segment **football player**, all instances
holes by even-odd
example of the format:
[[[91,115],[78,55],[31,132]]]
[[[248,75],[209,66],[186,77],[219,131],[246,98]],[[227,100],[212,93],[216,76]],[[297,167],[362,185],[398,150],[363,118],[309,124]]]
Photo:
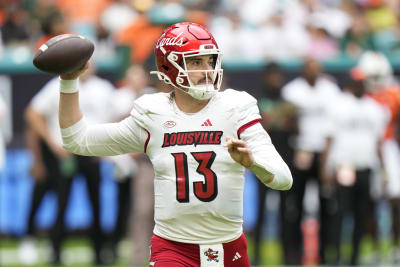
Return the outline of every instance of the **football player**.
[[[358,64],[358,67],[365,77],[365,82],[369,95],[389,111],[390,115],[390,119],[385,132],[382,142],[382,156],[385,173],[386,182],[385,191],[391,203],[392,221],[393,246],[392,257],[395,264],[400,263],[400,251],[399,247],[400,229],[400,219],[399,215],[400,201],[400,151],[398,141],[398,127],[400,111],[400,87],[395,81],[391,64],[387,58],[382,53],[374,51],[367,51],[361,57]]]
[[[223,73],[221,66],[221,52],[212,35],[202,25],[186,22],[173,25],[167,28],[156,43],[155,52],[158,78],[171,86],[172,92],[145,95],[136,100],[130,116],[118,123],[91,125],[87,124],[79,108],[77,78],[85,69],[69,74],[61,75],[59,120],[65,148],[73,153],[84,155],[107,156],[135,152],[143,152],[148,155],[154,167],[155,224],[153,237],[150,242],[150,266],[168,267],[173,266],[217,266],[246,267],[250,266],[242,225],[243,221],[243,193],[245,168],[251,170],[268,187],[279,190],[289,190],[292,185],[292,177],[289,169],[272,144],[270,138],[259,122],[261,120],[256,100],[248,94],[231,89],[220,91]]]

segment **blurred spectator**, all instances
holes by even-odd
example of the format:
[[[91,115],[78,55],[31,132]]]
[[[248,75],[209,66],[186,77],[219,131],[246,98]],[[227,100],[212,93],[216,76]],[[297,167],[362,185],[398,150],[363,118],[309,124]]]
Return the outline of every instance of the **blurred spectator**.
[[[387,121],[387,112],[371,98],[365,94],[365,86],[362,80],[356,80],[354,76],[345,91],[330,102],[327,119],[330,123],[325,150],[323,154],[322,167],[323,178],[326,184],[330,184],[335,191],[338,203],[338,211],[336,223],[332,230],[335,234],[337,265],[348,264],[341,259],[341,234],[344,216],[348,213],[354,218],[352,241],[351,265],[360,265],[360,245],[365,232],[370,200],[370,189],[373,171],[379,166],[380,145]]]
[[[387,54],[394,52],[399,47],[395,47],[400,43],[400,35],[399,31],[398,26],[400,22],[398,17],[398,10],[392,9],[390,5],[388,0],[370,0],[367,4],[365,12],[365,17],[368,22],[371,26],[373,33],[375,44],[378,50]]]
[[[134,246],[132,258],[136,266],[142,266],[145,262],[147,245],[152,233],[153,225],[153,198],[152,194],[153,178],[152,173],[144,172],[138,172],[145,170],[149,162],[145,160],[135,160],[145,158],[141,155],[118,155],[120,156],[107,157],[115,163],[116,167],[115,176],[118,188],[118,206],[117,221],[113,233],[112,239],[114,247],[114,251],[117,252],[117,245],[126,233],[127,229],[132,229],[133,245]],[[115,91],[112,103],[112,110],[114,114],[114,121],[119,121],[128,116],[133,107],[134,100],[142,95],[146,93],[154,93],[155,89],[149,86],[148,81],[148,75],[144,68],[140,65],[132,65],[127,71],[124,86]],[[129,220],[132,210],[133,219]],[[133,222],[129,228],[129,221]],[[132,198],[132,192],[134,193]]]
[[[311,23],[319,26],[327,32],[331,36],[335,38],[341,38],[346,31],[350,26],[351,22],[351,18],[343,9],[339,9],[337,4],[333,1],[302,0],[295,0],[293,1],[287,1],[284,11],[285,19],[291,23],[291,24],[300,25],[304,27]],[[335,24],[331,22],[335,20]]]
[[[54,189],[58,197],[58,208],[56,220],[50,234],[53,250],[52,264],[57,264],[61,263],[61,247],[65,234],[64,216],[68,201],[73,177],[78,173],[82,173],[86,180],[90,201],[92,205],[93,221],[90,236],[93,243],[95,255],[94,263],[103,264],[102,252],[104,240],[104,234],[100,224],[100,204],[99,200],[100,180],[99,158],[78,156],[72,155],[63,148],[57,115],[59,91],[58,82],[58,77],[48,82],[32,100],[26,111],[25,117],[31,133],[28,140],[31,144],[30,148],[34,157],[32,169],[35,183],[29,217],[27,237],[32,237],[34,233],[34,219],[43,197],[49,190]],[[80,78],[81,93],[87,96],[85,101],[81,101],[82,108],[88,114],[87,119],[90,123],[111,121],[110,112],[103,107],[110,105],[114,88],[110,83],[94,75],[94,66]],[[35,254],[30,250],[26,251],[25,249],[33,249],[32,240],[27,239],[21,245],[22,259],[26,253]]]
[[[27,14],[25,10],[21,8],[17,2],[9,6],[4,9],[5,15],[4,13],[5,18],[3,23],[1,26],[1,34],[4,45],[18,45],[20,44],[27,45],[29,41],[29,34],[28,25],[29,23]]]
[[[4,44],[3,43],[1,29],[0,31],[0,60],[3,56]]]
[[[154,46],[159,37],[162,33],[163,29],[162,25],[152,25],[147,14],[140,14],[128,27],[117,33],[116,38],[116,42],[119,44],[128,45],[131,49],[131,62],[138,64],[143,64],[149,57],[152,54]]]
[[[285,17],[282,12],[270,17],[270,19],[262,25],[261,29],[260,38],[265,50],[265,58],[273,60],[286,60],[302,58],[306,55],[310,48],[310,34],[302,25],[291,23]],[[296,39],[296,42],[291,41]]]
[[[19,258],[22,263],[28,265],[36,264],[39,260],[39,257],[36,246],[37,246],[35,238],[36,233],[35,224],[35,217],[38,212],[40,204],[46,192],[52,189],[54,190],[57,196],[57,216],[64,216],[63,213],[65,210],[66,205],[64,188],[69,181],[68,177],[61,177],[61,174],[56,173],[56,174],[60,176],[55,179],[46,177],[53,174],[58,170],[52,166],[54,165],[45,166],[44,157],[49,164],[48,158],[49,150],[43,147],[44,143],[40,139],[39,135],[28,125],[25,130],[26,144],[32,156],[32,165],[30,170],[30,174],[34,180],[34,186],[30,203],[27,227],[27,231],[23,239],[20,244],[19,251]],[[57,233],[51,230],[50,237],[52,244],[52,257],[51,262],[57,263],[56,254],[59,254],[60,243],[60,239],[58,235],[62,235],[64,232]]]
[[[344,1],[333,1],[329,0],[325,1],[314,1],[314,7],[312,7],[310,11],[312,12],[308,18],[308,22],[312,21],[318,25],[326,31],[332,38],[336,38],[338,39],[343,37],[345,33],[350,27],[352,21],[352,17],[342,8],[339,8],[339,3]],[[334,21],[336,23],[331,23]]]
[[[351,26],[346,33],[344,37],[341,41],[341,49],[343,53],[349,57],[354,59],[359,58],[364,51],[369,50],[375,49],[375,47],[371,32],[369,26],[363,15],[359,13],[353,16],[353,21]]]
[[[316,22],[311,24],[307,27],[310,34],[310,44],[308,54],[306,55],[319,61],[331,59],[338,55],[338,47],[336,42],[321,25],[315,24],[319,22]]]
[[[270,0],[261,1],[255,0],[249,0],[245,1],[239,1],[235,6],[238,13],[239,17],[242,22],[244,26],[256,27],[261,25],[272,16],[276,14],[283,4],[278,1]],[[229,5],[231,4],[231,0],[227,3]]]
[[[92,57],[95,62],[98,59],[105,59],[113,56],[115,52],[116,45],[112,35],[102,24],[99,20],[95,25],[96,29],[96,35],[93,39],[96,48]]]
[[[186,21],[188,21],[196,23],[203,25],[208,25],[211,18],[211,14],[207,11],[199,9],[198,7],[198,3],[191,3],[193,4],[189,4],[186,9]],[[208,2],[210,1],[205,1]]]
[[[186,9],[185,4],[184,6],[183,0],[162,0],[154,2],[154,3],[148,13],[150,20],[155,24],[161,24],[170,25],[180,21],[185,21]]]
[[[30,17],[30,23],[29,21],[31,32],[31,37],[35,40],[42,35],[47,35],[49,31],[47,30],[52,26],[49,26],[49,21],[51,21],[53,17],[61,17],[62,15],[59,9],[58,9],[54,0],[34,0],[30,1],[25,1],[24,6],[28,13]]]
[[[138,167],[133,184],[133,208],[132,212],[133,216],[132,225],[131,224],[133,243],[132,264],[135,266],[142,266],[146,263],[148,252],[148,243],[152,234],[154,224],[153,219],[154,209],[153,207],[154,201],[152,193],[153,191],[153,179],[154,175],[152,166],[149,160],[145,154],[133,155]],[[132,65],[126,72],[125,86],[117,91],[120,101],[114,101],[114,109],[120,114],[128,115],[133,107],[132,105],[134,100],[144,94],[149,93],[154,93],[155,89],[148,84],[149,77],[144,68],[140,65]],[[118,187],[123,190],[122,187]]]
[[[125,117],[130,113],[132,106],[133,101],[139,97],[144,94],[152,93],[156,92],[154,88],[149,85],[149,78],[147,73],[143,66],[138,64],[133,64],[128,68],[126,72],[125,77],[122,82],[122,87],[116,91],[116,96],[119,101],[113,101],[114,104],[113,107],[116,112],[119,116],[118,121]]]
[[[98,21],[102,13],[110,4],[113,0],[87,0],[83,1],[77,0],[56,0],[56,4],[61,11],[65,14],[71,25],[84,24],[88,24],[95,25],[96,21]]]
[[[301,264],[302,238],[301,223],[304,215],[303,204],[305,189],[307,182],[312,179],[316,179],[319,186],[319,221],[320,225],[319,236],[319,262],[325,264],[325,251],[330,241],[330,223],[335,211],[332,207],[332,192],[324,190],[324,184],[320,177],[320,154],[324,148],[327,131],[326,109],[328,104],[338,95],[340,89],[335,82],[323,74],[321,65],[316,61],[312,59],[306,59],[302,71],[302,75],[289,82],[282,90],[282,95],[284,99],[294,104],[299,110],[299,131],[295,146],[295,151],[293,163],[294,167],[292,171],[294,179],[293,187],[287,194],[286,207],[284,208],[291,212],[287,218],[288,227],[286,232],[288,239],[293,241],[289,243],[288,254],[289,264]]]
[[[212,23],[212,31],[218,39],[222,40],[221,46],[228,58],[232,56],[241,57],[236,53],[230,52],[229,47],[240,47],[232,50],[236,52],[240,51],[246,61],[250,55],[252,60],[262,60],[266,58],[274,60],[285,60],[296,59],[306,56],[310,56],[320,60],[332,59],[338,55],[338,39],[342,38],[345,33],[350,26],[352,18],[345,10],[339,9],[340,5],[333,1],[298,0],[288,1],[274,1],[270,0],[264,1],[252,0],[248,1],[234,1],[230,11],[223,14],[237,14],[225,16],[215,16]],[[229,4],[222,1],[221,6],[228,6]],[[239,44],[234,40],[242,40]]]
[[[135,157],[138,167],[137,174],[139,175],[135,178],[133,187],[134,189],[133,193],[134,199],[133,215],[132,236],[133,241],[132,262],[132,266],[144,266],[148,260],[149,250],[148,243],[153,233],[154,221],[154,198],[152,194],[154,191],[154,169],[148,157],[144,154],[140,154]]]
[[[395,11],[390,8],[386,0],[370,0],[366,2],[365,8],[366,6],[365,16],[371,26],[373,31],[379,31],[396,27],[397,23],[397,19]]]
[[[258,61],[264,59],[264,45],[260,36],[261,35],[258,29],[247,26],[241,19],[238,14],[231,14],[227,17],[216,17],[212,23],[211,31],[214,35],[218,43],[221,50],[224,51],[224,59],[227,61]]]
[[[290,163],[293,161],[293,150],[290,146],[290,140],[297,131],[297,110],[295,106],[282,98],[281,91],[283,85],[285,81],[285,77],[282,69],[275,63],[270,63],[264,68],[262,73],[263,85],[263,90],[264,96],[258,100],[260,112],[262,119],[261,123],[270,136],[272,141],[276,146],[279,153],[291,169]],[[263,227],[265,223],[264,217],[266,206],[266,196],[268,188],[257,180],[258,190],[258,205],[257,220],[254,235],[254,254],[253,265],[261,265]],[[281,239],[283,243],[285,260],[285,264],[291,260],[286,259],[287,255],[286,250],[289,240],[286,235],[286,218],[285,201],[286,192],[280,192],[281,199],[280,204],[281,232]]]
[[[400,152],[399,145],[397,140],[400,114],[400,86],[395,82],[391,65],[387,58],[381,53],[372,51],[368,51],[362,55],[359,61],[358,66],[365,76],[365,82],[370,96],[383,106],[390,112],[390,120],[387,126],[382,143],[382,152],[383,164],[385,169],[387,181],[386,193],[391,203],[392,219],[392,240],[393,248],[392,252],[393,262],[397,265],[400,261],[400,251],[399,247],[400,231],[400,216],[399,212],[400,208]]]
[[[43,44],[53,37],[58,36],[56,35],[64,34],[68,32],[68,27],[64,18],[60,13],[54,12],[53,12],[41,20],[41,31],[42,35],[40,36],[36,42],[35,49],[35,51]]]
[[[3,132],[4,131],[0,130],[0,175],[1,173],[2,175],[5,164],[5,160],[6,156],[5,154],[6,148],[6,141],[4,135],[3,137]],[[1,94],[0,95],[0,129],[6,123],[8,116],[8,108],[5,100]]]
[[[132,0],[114,0],[101,14],[100,19],[100,23],[103,28],[112,35],[115,33],[120,31],[132,24],[138,15],[132,4]]]

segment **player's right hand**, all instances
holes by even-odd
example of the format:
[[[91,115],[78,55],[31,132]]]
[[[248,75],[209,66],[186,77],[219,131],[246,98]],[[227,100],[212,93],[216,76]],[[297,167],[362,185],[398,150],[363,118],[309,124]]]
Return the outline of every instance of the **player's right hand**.
[[[248,168],[254,163],[254,159],[251,151],[243,140],[236,139],[228,137],[226,137],[226,142],[224,145],[228,150],[229,153],[233,160],[240,164],[246,168]]]
[[[71,73],[63,74],[60,75],[61,79],[66,80],[74,80],[76,79],[88,69],[90,65],[90,61],[87,61],[85,65],[80,69],[76,71]]]

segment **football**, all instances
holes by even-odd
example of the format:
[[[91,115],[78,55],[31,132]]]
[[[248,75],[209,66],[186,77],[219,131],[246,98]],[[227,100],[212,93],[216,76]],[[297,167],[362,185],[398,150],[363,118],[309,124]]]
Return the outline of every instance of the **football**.
[[[63,34],[54,37],[49,40],[38,49],[35,54],[33,59],[33,63],[35,67],[44,72],[52,74],[64,74],[73,72],[84,66],[86,62],[90,59],[94,51],[94,44],[88,39],[80,35],[74,34]]]

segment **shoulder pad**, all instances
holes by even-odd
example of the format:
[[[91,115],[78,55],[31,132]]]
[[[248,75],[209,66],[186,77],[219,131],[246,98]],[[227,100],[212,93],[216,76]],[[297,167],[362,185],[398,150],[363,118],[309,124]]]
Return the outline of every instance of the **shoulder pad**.
[[[236,127],[238,128],[247,123],[256,119],[260,118],[259,110],[257,104],[257,100],[252,96],[246,92],[242,91],[239,91],[231,89],[227,89],[219,94],[222,105],[225,110],[224,114],[225,114],[227,120],[231,120],[235,122]]]
[[[138,114],[154,113],[158,114],[161,113],[165,113],[165,107],[169,102],[169,94],[165,93],[156,93],[152,94],[146,94],[140,97],[134,101],[133,108],[131,112],[131,115]]]
[[[169,94],[165,93],[157,93],[153,94],[146,94],[140,97],[133,102],[133,107],[130,114],[139,125],[147,130],[149,124],[152,120],[152,115],[159,114],[163,114],[167,111],[166,107],[169,101]]]
[[[239,91],[232,89],[226,89],[225,91],[221,92],[221,100],[228,104],[228,106],[232,106],[236,108],[244,108],[251,105],[255,105],[257,104],[257,100],[252,96],[248,93],[244,91]]]

